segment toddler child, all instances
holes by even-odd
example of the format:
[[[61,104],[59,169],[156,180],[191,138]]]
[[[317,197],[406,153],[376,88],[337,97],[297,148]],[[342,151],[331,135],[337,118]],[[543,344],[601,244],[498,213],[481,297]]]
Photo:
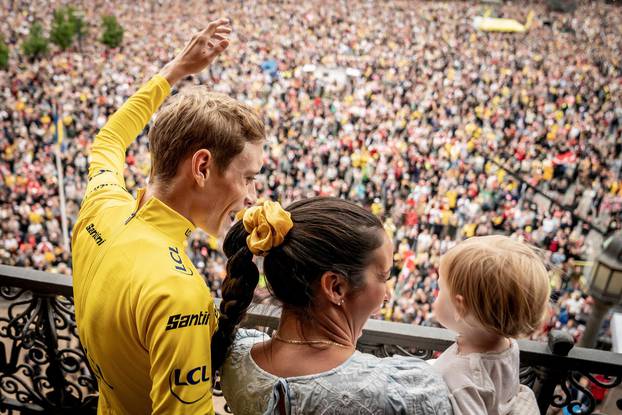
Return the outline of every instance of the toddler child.
[[[540,328],[546,312],[549,298],[549,278],[545,264],[533,247],[508,237],[495,235],[467,239],[451,249],[441,257],[439,271],[439,294],[433,306],[436,319],[445,327],[457,333],[457,341],[444,352],[434,363],[434,368],[441,372],[450,390],[450,397],[455,415],[471,415],[539,414],[534,392],[519,382],[519,349],[515,338],[529,335]]]

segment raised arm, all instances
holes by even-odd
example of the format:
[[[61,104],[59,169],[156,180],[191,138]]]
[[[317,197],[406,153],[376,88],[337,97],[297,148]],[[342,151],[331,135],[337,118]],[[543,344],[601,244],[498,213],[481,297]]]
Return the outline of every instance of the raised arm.
[[[95,138],[91,151],[91,160],[89,168],[89,179],[103,172],[111,172],[117,179],[117,183],[124,187],[123,172],[126,149],[143,129],[149,120],[170,92],[170,83],[160,75],[156,75],[146,84],[126,101],[121,108],[113,114]]]

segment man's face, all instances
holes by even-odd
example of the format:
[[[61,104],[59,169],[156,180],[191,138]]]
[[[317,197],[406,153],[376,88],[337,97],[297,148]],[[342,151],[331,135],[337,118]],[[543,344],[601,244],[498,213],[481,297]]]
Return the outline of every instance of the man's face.
[[[256,200],[255,177],[261,170],[263,163],[263,142],[253,143],[247,142],[241,153],[236,155],[224,171],[220,172],[215,167],[211,171],[203,199],[205,203],[202,203],[201,222],[199,226],[212,236],[220,236],[228,230],[236,213],[248,205],[254,204]]]

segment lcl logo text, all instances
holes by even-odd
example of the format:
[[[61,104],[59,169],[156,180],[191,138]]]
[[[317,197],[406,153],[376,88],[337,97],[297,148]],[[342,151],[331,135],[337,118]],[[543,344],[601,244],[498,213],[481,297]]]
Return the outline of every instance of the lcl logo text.
[[[192,404],[197,402],[207,395],[210,389],[210,374],[208,366],[203,365],[184,372],[182,369],[174,369],[169,375],[169,386],[171,394],[182,403],[187,404]],[[202,387],[203,383],[207,383],[206,387]]]
[[[185,266],[182,260],[181,256],[177,247],[169,247],[169,254],[170,258],[174,261],[175,265],[175,269],[180,272],[187,275],[193,275],[193,271]]]

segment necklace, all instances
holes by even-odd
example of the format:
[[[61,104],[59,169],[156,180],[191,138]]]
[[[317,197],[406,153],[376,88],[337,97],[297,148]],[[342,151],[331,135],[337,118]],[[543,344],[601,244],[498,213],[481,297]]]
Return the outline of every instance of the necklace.
[[[290,344],[301,345],[320,345],[318,344],[324,345],[335,346],[343,348],[351,348],[351,346],[343,344],[328,340],[304,340],[288,339],[282,338],[279,334],[275,332],[273,338],[282,342]]]

